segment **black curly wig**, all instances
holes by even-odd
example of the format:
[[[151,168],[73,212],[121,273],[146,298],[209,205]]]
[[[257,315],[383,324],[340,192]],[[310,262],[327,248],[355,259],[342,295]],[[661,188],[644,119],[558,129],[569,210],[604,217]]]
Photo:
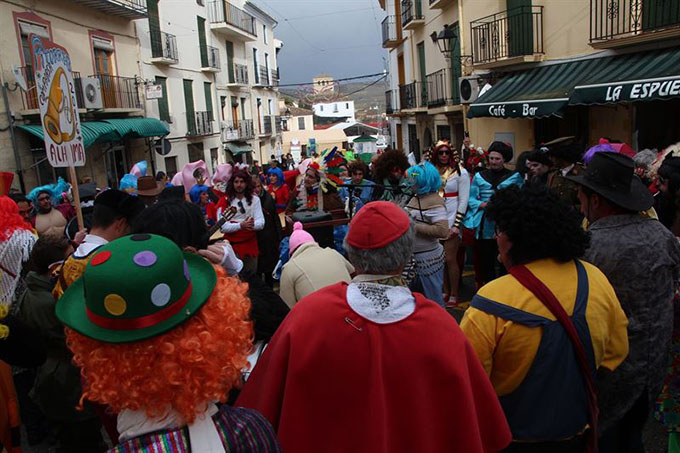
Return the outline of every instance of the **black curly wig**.
[[[403,173],[410,167],[407,156],[401,150],[388,150],[390,151],[385,151],[379,156],[374,165],[373,172],[375,182],[381,182],[390,176],[392,169],[397,168]]]
[[[528,185],[521,188],[514,186],[498,191],[492,198],[486,209],[486,217],[496,222],[497,230],[506,234],[513,245],[508,253],[512,263],[516,265],[525,264],[539,259],[552,258],[561,262],[566,262],[582,256],[587,248],[590,240],[589,233],[582,229],[580,216],[553,192],[543,186]]]

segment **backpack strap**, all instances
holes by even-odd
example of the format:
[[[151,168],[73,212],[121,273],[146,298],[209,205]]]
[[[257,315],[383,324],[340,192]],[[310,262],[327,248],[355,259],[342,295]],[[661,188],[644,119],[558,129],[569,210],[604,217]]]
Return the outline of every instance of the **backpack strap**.
[[[571,319],[553,293],[524,265],[510,267],[509,273],[514,277],[526,288],[530,291],[546,306],[562,325],[571,341],[581,373],[585,383],[588,400],[589,423],[591,428],[587,445],[587,452],[592,453],[597,453],[597,429],[598,413],[597,396],[593,376],[593,372],[590,368],[585,350]]]

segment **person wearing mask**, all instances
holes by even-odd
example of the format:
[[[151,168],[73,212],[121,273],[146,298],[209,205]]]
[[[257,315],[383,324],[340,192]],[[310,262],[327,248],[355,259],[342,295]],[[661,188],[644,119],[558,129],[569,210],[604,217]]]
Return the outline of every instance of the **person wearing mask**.
[[[269,180],[269,184],[267,190],[275,202],[276,209],[276,213],[279,214],[284,212],[288,203],[290,196],[290,191],[285,181],[283,171],[279,168],[270,168],[267,175]]]
[[[513,151],[511,145],[496,140],[489,146],[488,153],[489,168],[478,173],[472,179],[467,213],[463,222],[466,228],[474,231],[475,240],[473,247],[475,266],[475,275],[478,288],[491,281],[505,272],[496,270],[498,251],[496,242],[493,238],[495,233],[495,223],[491,220],[486,218],[485,209],[494,193],[503,188],[515,185],[521,186],[523,182],[521,177],[518,173],[505,168],[504,164],[512,159]]]
[[[407,170],[410,185],[416,194],[409,202],[406,208],[408,213],[415,222],[416,232],[413,255],[417,274],[417,278],[411,286],[413,290],[424,293],[425,297],[443,306],[445,305],[442,295],[444,281],[444,266],[445,260],[444,249],[440,242],[448,237],[449,232],[447,211],[444,199],[438,193],[441,186],[441,178],[437,169],[428,161]]]
[[[66,219],[59,210],[55,209],[52,204],[52,195],[50,191],[44,190],[37,193],[37,213],[35,219],[35,227],[39,235],[51,234],[60,236],[64,234],[64,229],[67,223]]]
[[[484,285],[474,297],[461,322],[461,328],[473,346],[498,395],[513,434],[513,442],[508,452],[586,452],[586,444],[597,445],[597,405],[593,378],[599,368],[608,372],[616,369],[628,354],[627,319],[614,290],[603,273],[593,265],[580,259],[588,246],[588,233],[581,228],[579,215],[544,186],[528,185],[522,188],[512,186],[498,191],[486,209],[487,218],[495,222],[500,261],[511,273]]]
[[[651,408],[663,384],[668,358],[668,347],[672,333],[673,317],[673,298],[680,279],[680,246],[676,237],[657,220],[638,214],[652,207],[653,197],[634,172],[634,161],[621,153],[595,153],[584,174],[576,176],[566,176],[569,181],[577,184],[581,211],[588,221],[592,241],[583,258],[602,271],[613,287],[628,318],[629,355],[613,373],[598,373],[597,385],[600,420],[600,453],[642,451],[642,431]]]
[[[408,289],[401,275],[413,252],[415,229],[406,213],[394,203],[380,201],[367,204],[352,220],[344,243],[349,257],[358,274],[350,283],[344,281],[325,287],[300,300],[278,329],[244,387],[235,406],[256,409],[272,423],[284,451],[299,452],[434,453],[452,451],[471,453],[502,451],[511,440],[510,431],[495,393],[478,359],[453,318],[435,303]]]
[[[354,268],[338,251],[328,248],[322,248],[308,232],[304,231],[303,226],[300,222],[295,222],[293,232],[290,237],[289,246],[290,260],[284,265],[280,282],[280,295],[287,305],[291,308],[300,300],[310,294],[326,286],[341,282],[350,282]]]
[[[252,178],[245,170],[235,169],[228,183],[225,196],[217,203],[217,218],[221,218],[224,211],[230,207],[235,207],[237,211],[230,221],[224,224],[221,229],[225,239],[229,241],[237,255],[243,262],[244,272],[252,274],[256,273],[259,250],[257,239],[257,232],[264,229],[265,221],[259,197],[255,196]]]
[[[59,299],[70,285],[81,276],[94,251],[106,243],[130,233],[135,219],[144,208],[144,203],[136,197],[116,189],[108,189],[95,198],[92,220],[92,227],[82,243],[76,249],[73,254],[66,259],[59,273],[59,278],[52,292],[55,299]]]
[[[462,222],[468,207],[470,188],[470,177],[467,171],[461,164],[460,155],[446,142],[440,141],[435,145],[433,161],[439,172],[441,180],[439,195],[444,197],[448,220],[449,233],[443,243],[445,252],[446,266],[444,277],[444,301],[448,309],[457,306],[459,293],[459,282],[461,273],[458,262],[458,252],[462,237]]]
[[[281,222],[272,197],[263,187],[261,182],[258,176],[253,174],[254,194],[259,197],[265,221],[264,229],[257,232],[258,247],[259,251],[257,273],[270,287],[273,287],[273,272],[278,260],[278,252],[282,234],[281,227]]]

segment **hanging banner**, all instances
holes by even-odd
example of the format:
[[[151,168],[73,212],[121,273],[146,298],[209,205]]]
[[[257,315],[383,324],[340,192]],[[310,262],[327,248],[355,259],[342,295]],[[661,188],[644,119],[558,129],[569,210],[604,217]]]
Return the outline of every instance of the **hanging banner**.
[[[86,161],[75,89],[71,68],[71,61],[66,49],[32,33],[29,37],[31,49],[37,94],[44,137],[46,154],[50,164],[54,167],[84,166]]]

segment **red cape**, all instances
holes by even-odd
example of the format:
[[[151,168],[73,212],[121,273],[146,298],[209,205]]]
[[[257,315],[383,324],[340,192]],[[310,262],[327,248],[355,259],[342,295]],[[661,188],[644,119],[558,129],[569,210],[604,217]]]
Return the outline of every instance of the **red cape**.
[[[469,453],[501,450],[511,441],[511,433],[496,395],[474,351],[453,318],[435,303],[416,293],[416,309],[408,318],[392,324],[379,325],[357,315],[346,302],[347,283],[339,283],[322,289],[301,300],[287,316],[257,364],[237,401],[237,405],[258,410],[273,424],[284,451],[299,453],[311,452],[434,453],[455,451]]]

